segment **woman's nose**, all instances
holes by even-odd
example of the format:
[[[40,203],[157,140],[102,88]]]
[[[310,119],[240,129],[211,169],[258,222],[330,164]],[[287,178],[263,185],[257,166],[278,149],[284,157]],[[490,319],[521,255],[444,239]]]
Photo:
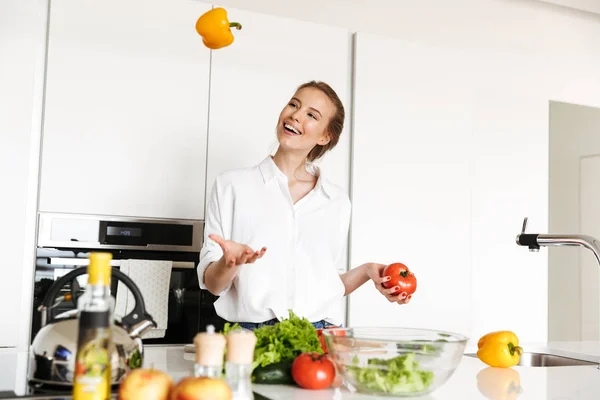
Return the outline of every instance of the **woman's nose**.
[[[300,114],[299,110],[297,111],[295,111],[292,115],[292,119],[298,122],[300,122]]]

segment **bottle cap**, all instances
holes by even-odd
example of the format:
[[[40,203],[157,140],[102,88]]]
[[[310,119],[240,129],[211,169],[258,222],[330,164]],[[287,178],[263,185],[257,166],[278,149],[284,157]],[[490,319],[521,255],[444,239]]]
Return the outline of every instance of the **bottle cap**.
[[[254,351],[257,339],[253,331],[237,329],[236,330],[230,331],[227,336],[227,361],[236,364],[252,364],[254,356]]]
[[[88,283],[92,285],[109,285],[111,277],[112,269],[110,262],[112,259],[112,253],[104,253],[98,252],[96,253],[91,253],[89,257],[90,262],[87,271],[89,276],[88,279]]]
[[[195,363],[204,366],[211,366],[222,367],[223,363],[223,356],[226,344],[226,340],[224,335],[220,333],[215,333],[214,326],[210,325],[207,328],[206,332],[199,333],[194,337],[195,353]]]

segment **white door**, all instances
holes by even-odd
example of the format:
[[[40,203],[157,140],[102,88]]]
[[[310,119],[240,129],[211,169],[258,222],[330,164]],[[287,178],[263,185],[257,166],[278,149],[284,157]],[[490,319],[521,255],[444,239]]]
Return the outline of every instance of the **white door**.
[[[567,103],[550,102],[550,161],[549,232],[559,234],[586,234],[600,239],[600,109]],[[573,340],[596,341],[600,339],[600,281],[599,266],[591,251],[579,247],[571,248],[549,248],[549,340]]]
[[[196,1],[141,0],[53,0],[50,14],[40,211],[202,219],[204,215],[204,199],[210,51],[202,43],[202,39],[195,31],[196,19],[213,6]]]

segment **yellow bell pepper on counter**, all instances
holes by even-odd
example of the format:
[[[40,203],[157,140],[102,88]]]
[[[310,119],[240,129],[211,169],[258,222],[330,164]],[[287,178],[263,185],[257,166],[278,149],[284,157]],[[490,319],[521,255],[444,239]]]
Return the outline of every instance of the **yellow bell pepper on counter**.
[[[515,333],[508,331],[499,331],[489,333],[480,338],[478,345],[477,357],[483,362],[492,367],[507,368],[518,364],[523,350],[519,345],[519,340]]]

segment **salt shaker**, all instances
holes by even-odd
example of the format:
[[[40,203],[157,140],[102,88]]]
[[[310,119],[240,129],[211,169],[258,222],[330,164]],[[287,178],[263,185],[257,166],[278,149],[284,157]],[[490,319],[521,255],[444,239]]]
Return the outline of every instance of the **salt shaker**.
[[[233,394],[233,400],[254,400],[251,384],[251,379],[252,365],[256,340],[255,332],[244,330],[233,330],[227,336],[226,378],[228,384],[232,390]]]
[[[208,324],[206,332],[196,334],[194,339],[195,353],[194,377],[202,377],[221,378],[223,371],[223,356],[226,344],[226,339],[224,335],[219,333],[215,333],[214,326]]]

